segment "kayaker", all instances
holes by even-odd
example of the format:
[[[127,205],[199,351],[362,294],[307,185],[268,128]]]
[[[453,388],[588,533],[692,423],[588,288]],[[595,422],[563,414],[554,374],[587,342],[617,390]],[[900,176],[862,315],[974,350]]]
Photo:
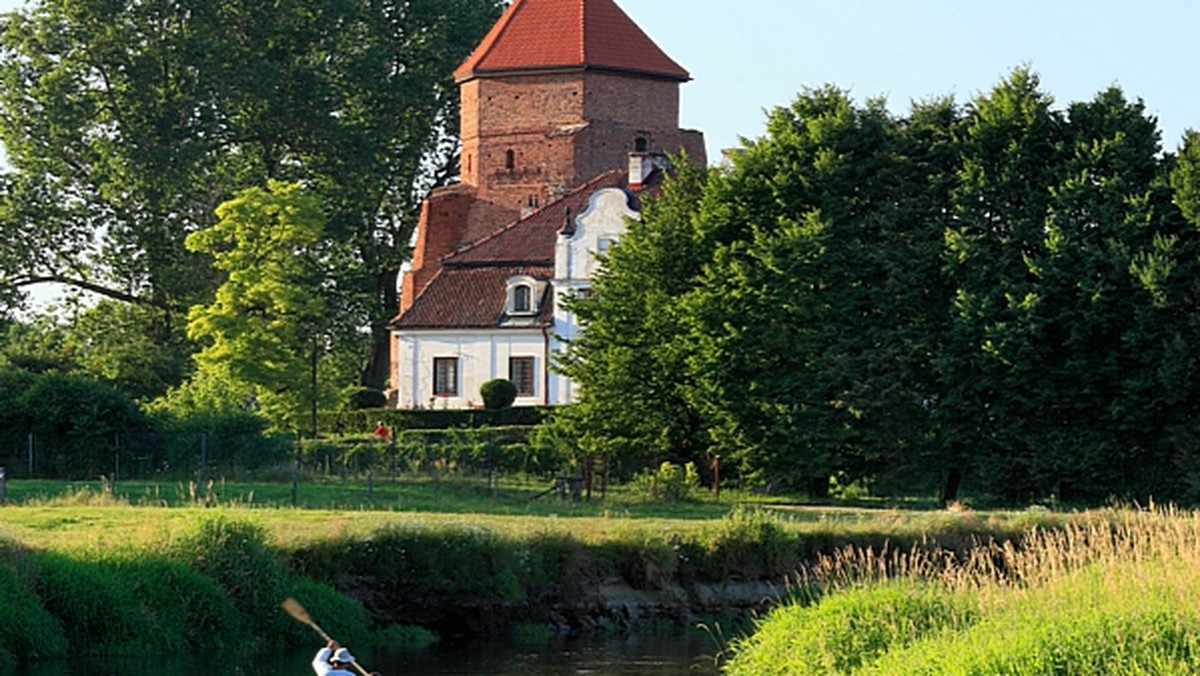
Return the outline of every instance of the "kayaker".
[[[355,660],[354,656],[345,648],[340,646],[336,641],[330,640],[326,646],[318,651],[312,663],[313,669],[318,676],[357,676],[349,667]]]

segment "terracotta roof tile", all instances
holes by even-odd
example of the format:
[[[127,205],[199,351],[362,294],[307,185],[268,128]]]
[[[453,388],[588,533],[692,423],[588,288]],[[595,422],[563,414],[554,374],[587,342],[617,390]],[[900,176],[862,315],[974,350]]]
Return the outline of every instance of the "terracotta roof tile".
[[[562,198],[550,203],[526,217],[507,226],[448,255],[442,259],[443,266],[538,264],[553,266],[557,236],[566,222],[566,211],[576,216],[585,210],[592,193],[602,189],[624,187],[627,172],[623,170],[611,170],[577,188]]]
[[[569,68],[593,68],[634,73],[683,81],[691,79],[688,72],[664,53],[612,0],[515,0],[474,52],[454,73],[456,80],[462,81],[494,73]]]
[[[553,275],[553,267],[533,266],[498,266],[481,268],[444,268],[429,282],[424,291],[407,311],[393,321],[392,328],[407,329],[457,329],[500,328],[504,326],[507,286],[508,279],[517,275],[525,275],[541,280],[549,280]],[[514,328],[549,325],[553,316],[552,290],[548,284],[539,306],[539,315],[531,322],[515,325]]]

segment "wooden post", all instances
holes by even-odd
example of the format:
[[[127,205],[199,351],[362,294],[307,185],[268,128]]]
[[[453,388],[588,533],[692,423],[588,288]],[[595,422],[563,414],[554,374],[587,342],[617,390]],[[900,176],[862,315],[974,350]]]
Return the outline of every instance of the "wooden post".
[[[0,466],[0,503],[7,503],[7,483],[5,469],[4,467]]]
[[[720,468],[720,455],[715,455],[711,466],[713,474],[713,483],[712,488],[714,500],[719,501],[720,480],[719,476]]]

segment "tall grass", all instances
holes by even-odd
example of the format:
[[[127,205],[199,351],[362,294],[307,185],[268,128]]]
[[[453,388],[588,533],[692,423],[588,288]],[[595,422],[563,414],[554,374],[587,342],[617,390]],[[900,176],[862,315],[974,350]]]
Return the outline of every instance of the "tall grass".
[[[1113,512],[1104,519],[1076,523],[1054,531],[1033,530],[1023,542],[980,547],[965,558],[918,551],[894,553],[849,548],[826,559],[812,573],[823,589],[819,599],[809,604],[800,601],[772,612],[751,637],[735,641],[727,672],[733,676],[765,674],[854,674],[886,676],[933,674],[1010,674],[1015,676],[1200,673],[1200,555],[1200,515],[1169,510]]]

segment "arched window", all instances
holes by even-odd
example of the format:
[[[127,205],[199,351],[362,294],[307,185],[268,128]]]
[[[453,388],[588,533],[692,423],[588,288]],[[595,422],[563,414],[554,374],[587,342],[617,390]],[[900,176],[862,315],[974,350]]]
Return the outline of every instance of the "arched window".
[[[515,155],[514,150],[510,149],[505,152],[505,168],[511,172],[515,167]]]
[[[647,139],[643,137],[637,137],[634,141],[634,148],[635,152],[644,152],[648,151],[649,145]]]
[[[525,285],[520,285],[513,288],[513,293],[512,304],[514,312],[523,313],[531,311],[531,290],[529,286]]]

